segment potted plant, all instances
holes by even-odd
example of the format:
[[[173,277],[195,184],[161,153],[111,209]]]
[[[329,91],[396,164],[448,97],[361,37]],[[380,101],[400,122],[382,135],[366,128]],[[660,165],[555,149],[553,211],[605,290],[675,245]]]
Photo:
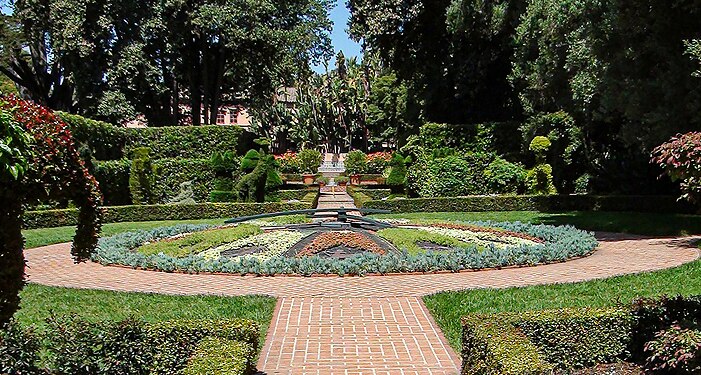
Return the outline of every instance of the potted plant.
[[[301,169],[303,177],[303,183],[307,185],[311,185],[314,181],[315,175],[321,165],[322,161],[322,156],[320,152],[316,150],[309,149],[305,149],[298,153],[297,156],[299,167]]]
[[[350,181],[351,185],[360,185],[360,180],[361,174],[364,173],[367,166],[367,158],[366,154],[359,150],[355,150],[348,153],[344,161],[346,172],[350,177]]]
[[[349,178],[345,176],[340,176],[336,178],[335,177],[335,182],[340,186],[345,186],[348,184],[349,180]]]
[[[316,179],[316,183],[320,185],[322,188],[329,183],[329,178],[327,177],[321,176]]]

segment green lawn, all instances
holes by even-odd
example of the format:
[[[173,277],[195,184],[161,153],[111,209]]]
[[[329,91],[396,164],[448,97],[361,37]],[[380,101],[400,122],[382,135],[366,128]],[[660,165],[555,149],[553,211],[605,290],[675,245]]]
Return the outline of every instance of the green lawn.
[[[490,313],[550,309],[568,307],[598,307],[611,306],[621,303],[627,304],[637,297],[653,297],[663,295],[701,295],[701,260],[673,269],[636,275],[631,275],[582,283],[503,289],[486,289],[457,292],[448,292],[424,297],[424,301],[454,349],[459,352],[461,347],[461,317],[471,313]]]
[[[657,236],[664,236],[701,234],[701,215],[661,214],[617,212],[579,212],[545,213],[534,211],[513,211],[511,212],[452,212],[430,213],[411,213],[384,215],[376,215],[377,218],[400,218],[434,220],[493,221],[516,221],[557,225],[569,224],[581,229],[595,231],[604,231]]]
[[[180,319],[216,319],[239,318],[249,319],[259,322],[261,329],[260,343],[263,343],[276,303],[276,298],[261,296],[228,297],[210,296],[174,296],[138,293],[130,293],[50,287],[33,284],[28,284],[21,293],[21,308],[14,316],[21,325],[35,325],[40,331],[50,314],[63,315],[79,314],[81,318],[93,321],[108,320],[120,320],[133,317],[149,322]]]

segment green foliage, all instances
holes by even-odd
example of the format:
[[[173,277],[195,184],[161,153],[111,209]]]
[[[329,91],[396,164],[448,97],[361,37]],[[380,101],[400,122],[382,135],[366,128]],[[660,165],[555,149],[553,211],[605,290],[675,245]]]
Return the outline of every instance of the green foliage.
[[[12,179],[13,180],[20,180],[24,175],[28,167],[28,161],[30,158],[30,145],[32,141],[30,134],[23,129],[15,119],[12,113],[3,109],[0,112],[0,180]]]
[[[415,120],[418,115],[412,106],[408,105],[408,94],[406,85],[398,80],[395,73],[389,73],[375,77],[370,84],[370,92],[367,101],[367,123],[372,132],[371,142],[378,145],[387,140],[392,140],[399,144],[403,144],[410,127],[411,122]]]
[[[125,151],[125,155],[130,155],[137,147],[151,147],[153,159],[176,158],[201,158],[220,150],[237,150],[238,142],[242,134],[242,128],[235,126],[224,126],[213,125],[209,126],[156,127],[128,129],[128,141]]]
[[[74,138],[78,146],[83,146],[89,148],[91,157],[101,161],[122,159],[125,155],[124,150],[127,140],[127,129],[108,123],[91,119],[77,115],[61,112],[55,113],[68,125]]]
[[[240,163],[241,165],[242,160],[238,158],[233,151],[228,151],[222,152],[218,151],[214,151],[211,155],[209,161],[210,168],[216,173],[220,176],[226,176],[230,177],[241,168]]]
[[[152,191],[153,197],[156,203],[166,203],[172,198],[178,194],[178,187],[185,182],[191,182],[194,194],[194,199],[198,202],[207,202],[210,191],[214,190],[215,172],[210,168],[208,159],[161,159],[153,162],[157,177],[152,186]]]
[[[489,316],[474,315],[463,318],[463,374],[485,374],[497,372],[501,374],[541,374],[550,372],[553,368],[572,369],[614,360],[626,354],[626,349],[630,339],[634,318],[627,310],[607,309],[602,310],[586,309],[579,310],[569,309],[513,314],[507,313]]]
[[[541,160],[543,160],[546,154],[550,148],[552,144],[550,140],[546,137],[542,136],[535,136],[530,143],[529,148],[530,151],[536,154],[536,157]]]
[[[363,152],[359,150],[355,150],[348,153],[344,161],[345,170],[347,174],[352,175],[356,175],[361,174],[366,172],[367,166],[367,155]]]
[[[256,202],[261,203],[265,201],[265,195],[275,192],[283,183],[281,177],[277,171],[277,164],[273,155],[261,155],[256,152],[253,154],[251,149],[242,162],[242,169],[251,165],[255,159],[251,157],[258,155],[259,158],[254,169],[240,179],[235,188],[237,192],[239,202]]]
[[[240,168],[242,172],[249,173],[255,169],[261,159],[261,155],[258,151],[251,149],[246,153],[241,162]]]
[[[698,203],[701,199],[701,132],[692,132],[682,135],[677,135],[667,142],[659,146],[653,150],[652,161],[664,170],[667,175],[674,181],[681,181],[682,198],[694,203]]]
[[[350,180],[349,177],[344,176],[340,176],[335,178],[334,177],[334,181],[338,184],[341,185],[349,183]]]
[[[222,203],[237,202],[238,198],[238,194],[232,190],[214,190],[210,192],[209,198],[209,202],[216,203]]]
[[[417,163],[411,166],[408,171],[407,180],[411,190],[416,191],[420,197],[448,197],[487,194],[484,178],[484,171],[493,159],[492,155],[481,153],[467,153],[459,156],[450,156],[442,158],[431,159],[423,163]]]
[[[484,171],[484,176],[486,184],[487,184],[488,192],[500,194],[515,194],[521,191],[525,180],[526,172],[521,165],[511,163],[501,158],[497,157],[489,165]]]
[[[499,211],[536,211],[547,212],[570,211],[607,211],[654,212],[658,213],[667,212],[690,212],[690,207],[679,204],[673,197],[667,196],[596,196],[550,195],[546,196],[526,195],[524,196],[484,196],[449,198],[428,198],[385,200],[375,200],[364,203],[364,208],[381,209],[389,210],[394,213],[417,212],[476,212]]]
[[[701,63],[701,39],[696,39],[692,40],[685,42],[687,49],[686,53],[699,63]],[[701,77],[701,64],[698,69],[693,73],[695,77]]]
[[[132,203],[132,199],[130,193],[130,177],[131,161],[124,159],[119,160],[107,161],[101,161],[94,164],[92,172],[99,184],[101,192],[103,196],[103,205],[108,206],[127,205]]]
[[[38,366],[39,361],[40,339],[31,328],[25,329],[13,321],[0,329],[0,370],[2,373],[15,374],[36,374],[40,373]]]
[[[330,178],[324,176],[320,176],[315,179],[315,183],[318,184],[328,185],[330,181]]]
[[[250,344],[242,342],[213,337],[207,337],[200,341],[192,355],[187,365],[183,370],[183,375],[202,375],[213,374],[244,375],[251,372],[250,371],[254,366],[253,360],[255,356],[255,349]]]
[[[308,209],[312,208],[312,204],[308,202],[290,203],[201,203],[193,205],[168,205],[164,204],[103,207],[103,223],[169,220],[184,220],[226,218],[292,210]],[[43,228],[67,226],[75,226],[78,221],[78,209],[62,209],[60,210],[30,211],[23,216],[25,228]]]
[[[156,182],[156,168],[151,164],[150,149],[147,147],[142,147],[134,150],[130,168],[129,179],[129,189],[132,199],[132,204],[151,204],[157,201],[153,193],[153,186]]]
[[[315,174],[318,170],[321,165],[322,161],[322,156],[320,152],[316,150],[312,149],[304,149],[298,153],[298,158],[301,171],[306,174]]]
[[[541,195],[550,195],[557,194],[557,190],[554,185],[552,173],[552,166],[549,164],[537,164],[534,168],[526,172],[526,191],[528,194]]]
[[[394,153],[390,162],[391,170],[386,182],[391,188],[393,193],[399,194],[404,192],[406,181],[407,170],[406,165],[404,159],[402,155],[398,153]]]
[[[146,244],[135,250],[146,255],[152,255],[161,253],[175,257],[184,257],[189,255],[196,254],[213,247],[257,234],[262,233],[258,226],[250,225],[239,225],[234,227],[216,230],[212,231],[196,232],[172,241],[163,241]]]

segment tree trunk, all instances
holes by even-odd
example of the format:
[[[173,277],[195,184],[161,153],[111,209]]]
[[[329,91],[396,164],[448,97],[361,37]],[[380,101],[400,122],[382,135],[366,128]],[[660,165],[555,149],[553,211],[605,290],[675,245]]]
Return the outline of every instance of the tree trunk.
[[[21,233],[22,219],[22,206],[19,198],[12,192],[19,188],[13,184],[7,184],[3,183],[4,187],[0,193],[0,204],[3,208],[0,212],[0,326],[8,322],[19,307],[19,293],[24,285],[24,279],[25,263],[23,255],[23,249],[24,241]]]

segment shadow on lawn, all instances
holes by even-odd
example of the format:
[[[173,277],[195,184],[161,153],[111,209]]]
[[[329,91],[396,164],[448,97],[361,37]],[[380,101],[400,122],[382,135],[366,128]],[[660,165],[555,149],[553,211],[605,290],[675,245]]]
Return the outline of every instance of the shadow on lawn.
[[[599,232],[622,233],[649,236],[683,236],[701,234],[701,215],[669,214],[636,213],[618,212],[569,212],[567,213],[544,213],[537,216],[534,221],[540,223],[551,225],[572,225],[580,229]]]

